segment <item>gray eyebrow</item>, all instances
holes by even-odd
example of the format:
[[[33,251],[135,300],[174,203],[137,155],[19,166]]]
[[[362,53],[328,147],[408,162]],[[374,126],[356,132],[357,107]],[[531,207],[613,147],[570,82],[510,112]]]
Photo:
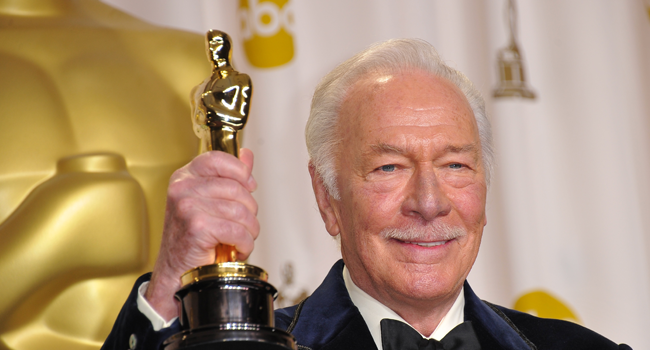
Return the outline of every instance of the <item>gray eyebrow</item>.
[[[445,150],[452,153],[468,153],[477,152],[479,149],[477,145],[473,143],[474,144],[468,144],[461,146],[457,146],[451,145],[447,146]]]
[[[375,145],[371,145],[370,147],[375,153],[382,154],[390,153],[393,154],[403,154],[407,152],[402,148],[384,143],[380,143]]]

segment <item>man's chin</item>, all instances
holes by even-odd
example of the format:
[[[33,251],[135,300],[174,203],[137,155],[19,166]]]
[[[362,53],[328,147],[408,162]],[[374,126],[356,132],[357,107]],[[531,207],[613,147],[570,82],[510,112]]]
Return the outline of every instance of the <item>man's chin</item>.
[[[403,271],[395,270],[394,290],[400,290],[402,294],[410,296],[416,299],[426,300],[439,298],[450,294],[454,294],[460,287],[457,282],[458,278],[454,278],[440,269],[440,266],[425,264],[409,264],[411,268]]]
[[[441,304],[449,303],[456,299],[461,288],[455,288],[449,285],[442,285],[439,283],[431,285],[423,283],[416,285],[411,285],[405,288],[400,288],[396,286],[395,290],[396,294],[395,298],[400,299],[401,303],[419,306],[419,307],[426,308],[436,307]]]

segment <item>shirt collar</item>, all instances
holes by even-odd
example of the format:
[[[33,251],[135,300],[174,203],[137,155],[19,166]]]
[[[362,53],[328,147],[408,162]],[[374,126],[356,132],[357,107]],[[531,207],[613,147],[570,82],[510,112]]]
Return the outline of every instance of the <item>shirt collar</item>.
[[[346,288],[354,305],[358,308],[369,329],[372,336],[379,350],[383,350],[381,338],[381,332],[380,323],[382,319],[386,318],[398,320],[408,324],[407,322],[391,309],[382,304],[355,285],[351,278],[347,267],[343,268],[343,276]],[[465,303],[464,294],[464,290],[462,290],[451,308],[431,335],[422,337],[440,340],[448,333],[459,324],[464,322],[464,307]]]

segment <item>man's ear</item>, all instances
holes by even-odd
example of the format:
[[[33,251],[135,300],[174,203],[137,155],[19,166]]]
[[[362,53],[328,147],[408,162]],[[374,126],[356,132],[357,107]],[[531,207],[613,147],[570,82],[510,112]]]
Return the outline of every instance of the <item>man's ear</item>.
[[[320,175],[316,171],[314,166],[310,161],[309,166],[309,172],[311,176],[313,189],[321,216],[325,224],[326,229],[331,236],[337,236],[340,232],[340,228],[338,220],[336,200],[332,199],[326,188]]]

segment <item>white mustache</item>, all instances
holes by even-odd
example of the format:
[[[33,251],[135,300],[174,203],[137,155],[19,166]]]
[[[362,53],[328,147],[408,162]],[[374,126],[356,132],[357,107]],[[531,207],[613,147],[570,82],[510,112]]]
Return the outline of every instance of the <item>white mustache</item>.
[[[443,223],[436,223],[418,227],[413,226],[404,228],[385,228],[380,233],[380,237],[387,239],[394,239],[407,242],[428,242],[447,241],[467,235],[467,231],[461,227],[453,227]]]

